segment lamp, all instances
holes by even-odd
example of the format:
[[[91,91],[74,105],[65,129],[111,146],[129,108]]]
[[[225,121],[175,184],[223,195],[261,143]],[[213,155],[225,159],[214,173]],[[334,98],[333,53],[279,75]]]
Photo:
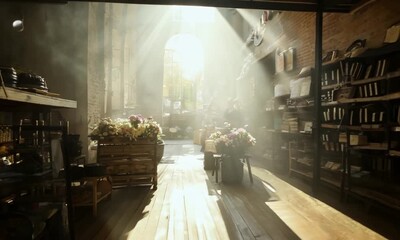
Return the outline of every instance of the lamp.
[[[13,21],[12,24],[13,29],[18,32],[22,32],[24,29],[24,20],[22,19],[17,19]]]

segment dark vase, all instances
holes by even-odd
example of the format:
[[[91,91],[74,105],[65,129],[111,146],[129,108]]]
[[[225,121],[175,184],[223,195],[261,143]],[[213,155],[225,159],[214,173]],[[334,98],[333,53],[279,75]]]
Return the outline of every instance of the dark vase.
[[[240,156],[231,154],[233,155],[224,155],[222,160],[221,167],[221,176],[222,182],[227,183],[241,183],[243,178],[243,164],[240,158]]]
[[[204,152],[204,170],[211,170],[215,169],[215,165],[213,153],[209,152]]]

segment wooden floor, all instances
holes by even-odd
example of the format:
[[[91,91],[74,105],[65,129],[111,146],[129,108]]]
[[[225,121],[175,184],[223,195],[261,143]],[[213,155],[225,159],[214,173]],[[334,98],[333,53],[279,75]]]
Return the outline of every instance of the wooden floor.
[[[279,196],[273,187],[286,188],[284,183],[262,168],[253,167],[254,183],[250,183],[246,170],[243,183],[238,185],[228,185],[216,182],[210,171],[203,171],[203,155],[200,151],[200,147],[187,142],[171,141],[166,145],[164,157],[159,166],[159,182],[158,189],[154,191],[147,187],[137,187],[113,190],[112,199],[100,203],[97,217],[91,216],[90,208],[76,208],[74,217],[76,239],[127,239],[137,240],[168,239],[174,240],[185,239],[325,239],[374,239],[381,239],[379,235],[340,214],[316,200],[308,197],[302,192],[289,190],[281,191]],[[307,216],[300,215],[301,209],[306,207],[310,208]],[[313,206],[323,209],[313,217],[312,213]],[[296,200],[300,202],[294,209],[291,204]]]

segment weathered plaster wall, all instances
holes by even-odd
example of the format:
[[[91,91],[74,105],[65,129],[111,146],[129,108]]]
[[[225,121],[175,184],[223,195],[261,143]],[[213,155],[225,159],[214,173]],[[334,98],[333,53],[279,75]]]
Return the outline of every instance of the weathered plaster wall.
[[[0,64],[3,66],[12,66],[22,71],[33,72],[45,78],[48,85],[49,91],[59,93],[61,98],[76,100],[78,103],[78,109],[74,110],[59,110],[63,119],[70,121],[71,133],[76,133],[81,135],[81,139],[86,140],[87,132],[87,59],[88,40],[87,36],[88,30],[87,22],[88,16],[88,4],[84,3],[54,4],[31,4],[27,3],[21,4],[5,3],[1,3],[0,8],[0,32],[2,33],[0,39]],[[23,32],[14,32],[10,26],[15,17],[24,17],[25,28]]]
[[[87,91],[88,97],[88,123],[89,127],[93,124],[99,121],[100,118],[104,116],[105,103],[104,99],[105,93],[105,75],[104,60],[105,62],[104,53],[104,20],[105,4],[101,3],[89,3],[88,30],[88,51]]]

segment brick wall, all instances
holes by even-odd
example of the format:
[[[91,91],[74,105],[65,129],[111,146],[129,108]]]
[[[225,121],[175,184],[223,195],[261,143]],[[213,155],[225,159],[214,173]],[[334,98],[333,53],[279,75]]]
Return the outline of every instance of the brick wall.
[[[386,29],[392,25],[400,21],[400,1],[382,0],[373,3],[365,7],[354,13],[325,13],[323,20],[323,51],[339,50],[343,53],[348,46],[356,39],[367,39],[367,47],[372,48],[381,46],[385,35]],[[315,41],[315,25],[316,21],[314,13],[300,12],[282,12],[271,21],[267,23],[267,27],[264,35],[265,39],[265,43],[260,48],[253,50],[259,54],[270,54],[272,49],[265,51],[273,42],[277,48],[284,50],[290,47],[295,47],[297,55],[296,59],[298,71],[305,66],[314,65]]]
[[[324,30],[323,34],[324,39],[323,46],[325,50],[331,50],[336,49],[344,51],[355,39],[367,39],[367,47],[372,48],[381,46],[386,32],[386,29],[392,25],[400,21],[400,1],[386,0],[381,0],[367,6],[354,14],[339,14],[329,13],[324,15]]]

